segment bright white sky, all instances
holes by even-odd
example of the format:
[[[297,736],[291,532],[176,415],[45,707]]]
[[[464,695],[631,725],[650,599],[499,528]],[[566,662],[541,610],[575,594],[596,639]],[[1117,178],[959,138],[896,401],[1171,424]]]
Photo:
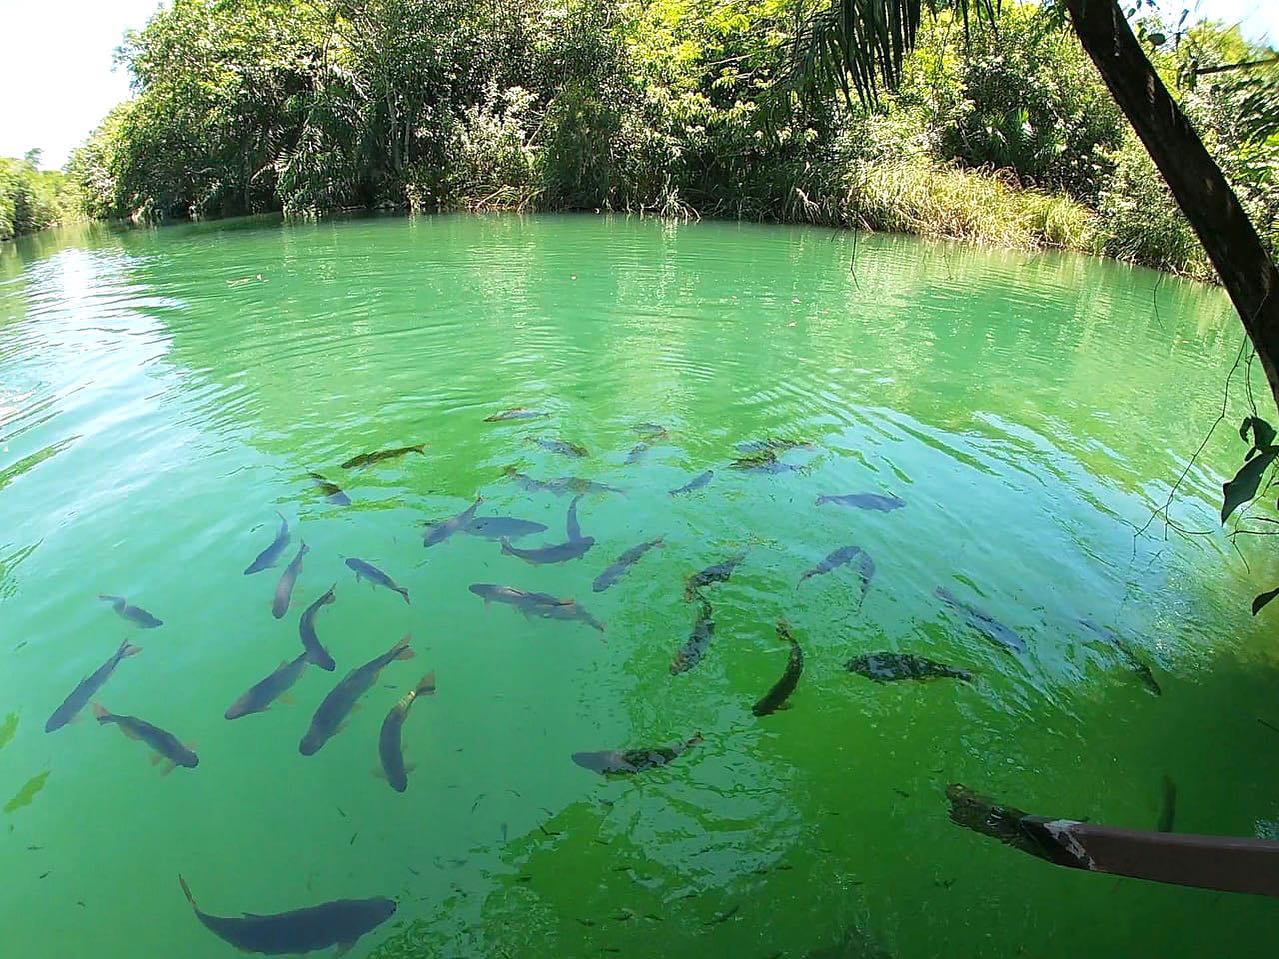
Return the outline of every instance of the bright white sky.
[[[112,106],[129,96],[127,71],[113,68],[113,53],[128,28],[141,28],[160,4],[159,0],[0,0],[0,152],[0,156],[20,156],[35,146],[43,149],[43,167],[61,168],[73,148],[79,145]],[[1279,45],[1279,0],[1159,0],[1163,9],[1178,13],[1188,5],[1195,19],[1210,18],[1241,23],[1247,36]]]

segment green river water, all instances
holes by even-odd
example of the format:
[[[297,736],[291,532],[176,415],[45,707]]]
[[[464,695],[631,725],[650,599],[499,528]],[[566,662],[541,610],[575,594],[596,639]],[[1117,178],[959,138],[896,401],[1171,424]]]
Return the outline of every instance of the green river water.
[[[957,781],[1036,813],[1154,829],[1166,776],[1177,786],[1176,831],[1269,837],[1279,830],[1279,730],[1279,670],[1272,610],[1253,621],[1247,603],[1279,578],[1272,550],[1245,544],[1249,570],[1216,524],[1220,484],[1238,462],[1246,382],[1236,373],[1228,417],[1179,486],[1172,515],[1208,537],[1133,533],[1165,499],[1216,416],[1242,333],[1221,292],[1082,257],[1023,255],[809,229],[578,217],[361,219],[287,227],[271,219],[115,233],[96,228],[34,238],[0,250],[0,851],[4,957],[223,957],[237,954],[192,915],[176,876],[213,915],[271,914],[340,898],[393,897],[397,915],[359,940],[351,956],[1132,957],[1274,956],[1275,902],[1060,870],[949,823],[944,788]],[[503,473],[510,466],[539,481],[572,475],[621,489],[582,496],[577,517],[594,544],[581,559],[536,566],[463,532],[425,549],[422,523],[453,517],[482,494],[481,512],[545,524],[516,547],[563,542],[569,497],[526,488]],[[194,743],[200,765],[170,772],[85,708],[78,721],[46,734],[49,714],[126,639],[138,645],[93,699]],[[248,687],[300,652],[298,614],[336,582],[336,599],[315,621],[338,670],[304,669],[287,702],[231,722],[222,714]],[[312,713],[337,680],[408,633],[417,658],[388,665],[343,730],[313,757],[298,752]],[[843,668],[857,654],[904,650],[973,672],[973,682],[875,683]],[[701,663],[677,676],[669,668],[699,615],[685,577],[743,551],[731,579],[705,588],[716,628]],[[700,732],[705,740],[663,768],[607,779],[573,762],[574,752],[676,744]],[[379,726],[395,702],[433,669],[438,692],[418,698],[403,727],[408,791],[377,778]],[[605,629],[481,601],[469,585],[491,582],[576,599]],[[775,625],[785,616],[807,659],[789,708],[760,719],[750,711],[788,662]],[[1025,640],[1020,656],[993,643],[935,595],[938,586],[986,611]],[[772,471],[731,469],[739,444],[771,438],[806,440]],[[863,604],[855,565],[796,582],[832,549],[856,544],[876,565]],[[272,618],[275,584],[302,540],[310,547],[286,616]],[[627,547],[664,538],[606,592],[591,581]],[[1152,669],[1159,696],[1083,620],[1120,634]],[[819,494],[890,493],[906,505],[883,512],[816,503]],[[354,578],[344,558],[371,561],[409,590],[413,602]],[[272,570],[242,574],[279,525],[287,517],[292,541]],[[97,594],[120,594],[164,621],[150,630],[122,620]],[[359,469],[338,465],[359,453],[426,443],[425,450]],[[328,503],[310,471],[341,485],[351,505]],[[641,422],[666,428],[632,463]],[[485,417],[516,406],[545,416],[490,424]],[[542,447],[538,439],[582,444],[583,459]],[[714,477],[696,492],[668,494],[708,468]]]

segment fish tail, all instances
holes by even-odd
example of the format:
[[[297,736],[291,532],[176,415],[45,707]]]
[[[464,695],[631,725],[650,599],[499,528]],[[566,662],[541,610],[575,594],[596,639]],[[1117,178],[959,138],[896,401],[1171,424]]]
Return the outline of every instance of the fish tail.
[[[427,674],[416,684],[415,691],[416,695],[433,695],[436,690],[436,685],[435,672],[432,671]]]
[[[403,587],[397,587],[395,591],[401,594],[407,604],[411,605],[408,589]]]
[[[94,702],[91,707],[94,715],[100,724],[105,724],[113,721],[116,717],[98,703]]]
[[[310,547],[303,541],[300,545],[299,555],[305,555],[310,551]]]
[[[194,910],[198,911],[198,906],[190,890],[188,885],[183,876],[180,873],[178,876],[181,888],[187,900]]]
[[[321,601],[325,605],[335,602],[336,581],[325,594]]]
[[[412,446],[409,449],[420,454],[424,455],[425,443]]]
[[[411,634],[405,634],[396,644],[392,649],[395,653],[394,659],[408,659],[412,658],[416,655],[414,650],[410,647],[411,638]]]
[[[132,656],[142,651],[141,647],[131,644],[127,639],[122,642],[118,652],[122,658]]]

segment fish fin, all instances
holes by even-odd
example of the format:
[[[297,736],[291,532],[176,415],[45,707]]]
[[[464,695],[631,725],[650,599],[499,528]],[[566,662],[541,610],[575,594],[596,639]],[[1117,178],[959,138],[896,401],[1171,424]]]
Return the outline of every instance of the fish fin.
[[[407,605],[411,605],[408,588],[400,587],[396,591],[400,593],[404,599]]]
[[[161,772],[161,776],[168,776],[176,768],[176,764],[170,761]]]
[[[417,763],[408,763],[406,762],[404,766],[406,773],[411,773],[415,771],[417,767]]]
[[[418,695],[433,695],[436,690],[436,681],[434,671],[431,671],[422,678],[415,687],[415,690]]]
[[[282,693],[277,699],[278,701],[290,706],[296,705],[296,701],[290,693]]]
[[[160,753],[150,753],[149,760],[151,765],[156,766],[165,761],[164,758]]]
[[[180,873],[178,876],[181,888],[187,900],[192,907],[198,911],[198,907],[186,881]]]
[[[355,940],[338,943],[337,948],[332,957],[332,959],[340,959],[352,949],[356,943]]]
[[[409,644],[411,641],[411,634],[405,634],[397,644],[397,655],[393,658],[400,659],[410,659],[415,657],[416,653]]]
[[[140,738],[137,733],[137,732],[125,725],[121,724],[119,727],[121,732],[128,738],[136,741]]]
[[[370,770],[370,775],[377,779],[384,781],[387,781],[387,776],[383,768],[380,766]]]
[[[131,644],[127,639],[121,643],[120,652],[123,657],[129,657],[141,652],[142,651],[142,647]]]
[[[111,714],[103,707],[98,703],[94,702],[91,707],[95,717],[101,722],[111,717]]]
[[[353,714],[362,710],[363,706],[361,702],[356,702],[351,705],[350,709],[350,713]],[[345,724],[343,722],[343,726],[338,728],[344,728]]]

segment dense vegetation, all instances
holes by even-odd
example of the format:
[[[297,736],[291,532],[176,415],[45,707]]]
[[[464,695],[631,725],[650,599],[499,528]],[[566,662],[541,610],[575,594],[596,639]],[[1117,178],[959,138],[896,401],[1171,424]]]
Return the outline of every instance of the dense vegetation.
[[[40,156],[37,150],[20,159],[0,157],[0,241],[45,229],[53,225],[75,219],[79,216],[81,201],[76,185],[66,174],[55,171],[39,171],[38,166]]]
[[[280,209],[297,215],[351,207],[592,209],[809,221],[964,238],[1013,246],[1056,246],[1100,252],[1202,277],[1210,272],[1200,247],[1072,34],[1028,6],[1005,6],[996,28],[978,26],[969,40],[948,14],[927,23],[897,92],[870,109],[843,97],[800,103],[785,89],[797,0],[509,0],[176,0],[121,48],[138,94],[111,113],[69,164],[93,215],[156,218],[226,215]],[[1152,54],[1271,244],[1279,235],[1279,69],[1224,71],[1195,78],[1194,67],[1257,58],[1235,31],[1200,25],[1175,43],[1150,31]]]

